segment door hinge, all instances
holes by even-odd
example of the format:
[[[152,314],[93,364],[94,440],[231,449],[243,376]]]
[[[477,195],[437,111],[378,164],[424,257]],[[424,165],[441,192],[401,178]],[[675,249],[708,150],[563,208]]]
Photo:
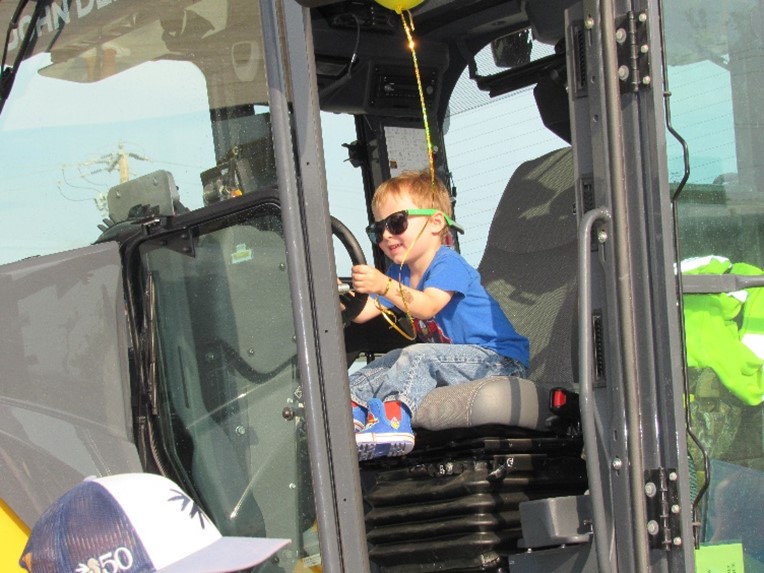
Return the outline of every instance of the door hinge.
[[[621,93],[638,91],[642,88],[649,88],[653,82],[650,72],[649,59],[648,24],[649,20],[647,11],[635,12],[631,11],[616,21],[616,37],[618,61],[618,75],[621,87]]]
[[[681,533],[681,509],[678,492],[678,472],[674,469],[659,468],[645,471],[644,490],[645,494],[647,521],[647,531],[651,548],[662,548],[668,550],[683,545],[683,539]]]

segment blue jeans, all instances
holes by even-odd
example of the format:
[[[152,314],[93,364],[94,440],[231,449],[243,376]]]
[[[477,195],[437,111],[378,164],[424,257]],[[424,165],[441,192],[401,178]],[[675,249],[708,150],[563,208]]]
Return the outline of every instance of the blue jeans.
[[[401,401],[414,414],[425,395],[437,387],[454,385],[491,376],[526,376],[526,368],[519,362],[477,345],[465,344],[419,343],[393,350],[378,358],[350,376],[350,397],[358,404],[365,407],[371,398]]]

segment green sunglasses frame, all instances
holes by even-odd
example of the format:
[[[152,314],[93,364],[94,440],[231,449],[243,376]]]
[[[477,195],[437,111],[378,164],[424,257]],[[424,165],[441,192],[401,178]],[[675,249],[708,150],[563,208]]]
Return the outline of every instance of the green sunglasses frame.
[[[376,221],[370,225],[365,229],[370,241],[374,244],[378,244],[382,239],[382,234],[387,227],[389,218],[403,212],[410,216],[430,216],[442,211],[430,208],[428,209],[408,209],[395,212],[380,221]],[[464,232],[463,228],[452,219],[443,213],[444,218],[448,226],[453,228],[460,233]],[[381,227],[380,231],[377,230]]]

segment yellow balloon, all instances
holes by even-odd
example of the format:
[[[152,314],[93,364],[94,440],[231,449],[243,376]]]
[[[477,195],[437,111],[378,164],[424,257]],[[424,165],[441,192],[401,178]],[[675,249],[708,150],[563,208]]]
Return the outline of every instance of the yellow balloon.
[[[385,7],[398,13],[400,13],[404,10],[409,10],[413,8],[419,4],[423,2],[423,0],[376,0],[377,3]]]

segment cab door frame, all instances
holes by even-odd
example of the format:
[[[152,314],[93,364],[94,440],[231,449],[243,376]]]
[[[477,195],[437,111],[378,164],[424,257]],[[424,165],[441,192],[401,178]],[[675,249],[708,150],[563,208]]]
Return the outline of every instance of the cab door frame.
[[[591,264],[580,269],[581,280],[579,360],[584,422],[591,426],[585,443],[593,499],[595,535],[600,571],[684,571],[691,567],[693,540],[683,396],[683,349],[677,285],[674,269],[675,255],[666,154],[660,11],[659,0],[584,0],[581,13],[569,13],[568,30],[569,82],[578,196],[584,221],[579,233],[580,251]],[[665,513],[671,505],[679,505],[679,513]]]
[[[331,236],[329,212],[309,9],[300,7],[294,0],[260,0],[274,144],[287,254],[288,273],[293,304],[301,383],[303,390],[323,572],[363,573],[369,571],[358,466],[349,405],[350,399],[342,329],[337,295],[336,272]]]

